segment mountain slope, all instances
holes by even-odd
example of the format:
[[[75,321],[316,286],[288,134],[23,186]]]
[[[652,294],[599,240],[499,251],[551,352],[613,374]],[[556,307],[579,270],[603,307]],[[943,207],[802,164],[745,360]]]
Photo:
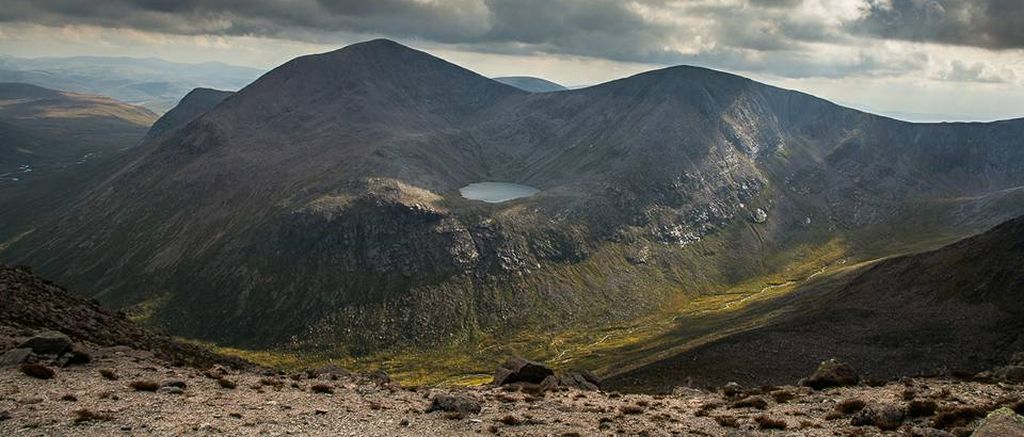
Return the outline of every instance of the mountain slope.
[[[745,384],[785,383],[801,376],[801,370],[833,356],[841,357],[871,377],[887,379],[952,370],[972,373],[988,369],[1024,346],[1024,273],[1019,264],[1024,252],[1024,217],[1019,217],[978,235],[930,252],[891,258],[873,265],[842,281],[810,284],[795,293],[800,296],[781,306],[783,314],[765,326],[720,339],[658,362],[619,375],[607,381],[612,386],[630,390],[663,391],[690,381],[720,385],[735,379]],[[778,304],[770,301],[751,313],[767,313]]]
[[[865,256],[953,239],[1024,212],[1015,187],[1024,186],[1024,123],[917,125],[861,113],[800,93],[775,88],[732,75],[694,67],[668,68],[584,89],[553,93],[527,93],[390,41],[375,40],[328,53],[298,58],[277,68],[181,128],[154,138],[135,150],[122,167],[18,239],[8,234],[0,258],[28,264],[112,305],[153,308],[153,322],[178,334],[249,347],[294,346],[333,353],[366,354],[386,349],[474,343],[487,336],[599,329],[776,274],[794,260],[811,270],[845,257]],[[460,198],[458,188],[479,181],[511,181],[542,189],[532,197],[490,206]],[[822,256],[819,247],[842,246],[841,252]]]
[[[526,76],[508,76],[506,77],[495,77],[494,80],[523,90],[536,93],[547,92],[564,91],[568,88],[553,82],[541,78]]]
[[[116,313],[100,307],[98,303],[85,301],[70,295],[66,290],[36,276],[29,269],[0,266],[0,349],[9,349],[7,340],[22,336],[24,332],[55,331],[65,334],[72,340],[103,346],[126,346],[134,349],[150,351],[160,358],[181,365],[206,368],[214,364],[222,364],[239,369],[257,369],[251,364],[235,358],[217,355],[197,346],[181,344],[168,337],[153,333],[128,320],[123,313]]]

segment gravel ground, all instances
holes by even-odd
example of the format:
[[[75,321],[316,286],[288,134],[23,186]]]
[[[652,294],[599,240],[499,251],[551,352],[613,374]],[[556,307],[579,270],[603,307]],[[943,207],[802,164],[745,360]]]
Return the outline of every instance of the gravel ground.
[[[674,435],[797,435],[816,436],[884,434],[877,426],[851,426],[855,413],[838,414],[836,404],[847,399],[861,399],[868,405],[883,404],[904,410],[911,400],[932,401],[941,409],[978,406],[989,412],[998,404],[1012,404],[1022,397],[1020,385],[992,384],[945,379],[910,379],[877,387],[860,386],[816,392],[800,387],[763,388],[728,397],[718,392],[685,388],[665,396],[635,395],[568,390],[537,395],[489,387],[456,390],[404,388],[355,376],[301,378],[230,372],[224,378],[236,384],[235,388],[223,388],[220,382],[193,368],[170,367],[147,352],[118,347],[94,349],[92,363],[59,369],[51,380],[28,377],[17,368],[0,369],[0,436],[107,435],[215,435],[446,436],[492,434],[511,436]],[[480,413],[426,412],[435,396],[453,394],[480,402]],[[161,382],[176,378],[187,385],[180,393],[138,391],[130,386],[135,381]],[[933,415],[907,420],[890,435],[919,435],[936,420]],[[785,424],[785,430],[764,429],[755,419],[761,415]],[[960,426],[947,425],[946,429],[963,435],[978,425],[977,419]],[[96,414],[96,419],[76,421],[83,409]],[[112,381],[100,374],[101,369],[113,370],[118,378]],[[314,393],[315,385],[330,389],[334,393]],[[750,406],[732,405],[746,397]]]

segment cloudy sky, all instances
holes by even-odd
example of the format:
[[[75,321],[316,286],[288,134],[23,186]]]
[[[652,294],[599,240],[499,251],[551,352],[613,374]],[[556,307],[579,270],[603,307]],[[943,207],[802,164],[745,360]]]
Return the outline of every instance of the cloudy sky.
[[[297,55],[325,51],[373,37],[387,37],[430,52],[487,75],[535,75],[569,85],[591,84],[669,65],[693,64],[734,72],[780,86],[802,90],[855,107],[911,120],[988,120],[1024,116],[1024,0],[358,0],[4,0],[0,12],[0,54],[24,57],[88,55],[151,56],[186,62],[216,61],[269,69]]]

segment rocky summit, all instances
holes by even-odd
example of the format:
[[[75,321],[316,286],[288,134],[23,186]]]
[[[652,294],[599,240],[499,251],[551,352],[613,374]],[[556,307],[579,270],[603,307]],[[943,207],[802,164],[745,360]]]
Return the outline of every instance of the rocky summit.
[[[484,338],[589,333],[648,318],[703,299],[769,285],[776,277],[934,247],[980,231],[1024,212],[1023,122],[913,124],[860,112],[808,95],[708,69],[682,66],[658,70],[582,89],[534,94],[487,78],[433,56],[387,40],[375,40],[288,61],[231,96],[206,90],[189,96],[146,139],[100,177],[73,187],[74,196],[29,222],[8,226],[0,237],[0,260],[26,265],[168,333],[238,347],[314,351],[349,356],[472,345]],[[492,205],[462,198],[458,188],[489,181],[515,183],[541,190],[532,196]]]

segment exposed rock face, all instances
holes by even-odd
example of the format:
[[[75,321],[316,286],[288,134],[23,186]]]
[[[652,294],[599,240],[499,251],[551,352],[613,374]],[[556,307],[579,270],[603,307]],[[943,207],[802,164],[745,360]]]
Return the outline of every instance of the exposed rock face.
[[[399,347],[426,348],[467,338],[469,333],[603,325],[648,315],[679,299],[672,289],[705,294],[781,268],[774,255],[797,247],[839,240],[876,244],[925,218],[940,234],[961,235],[1023,210],[1014,187],[1024,185],[1023,121],[978,124],[914,125],[861,113],[800,93],[774,88],[732,75],[691,67],[668,68],[584,89],[552,93],[527,93],[389,41],[373,41],[290,61],[176,129],[169,129],[136,149],[124,164],[31,228],[11,230],[0,258],[34,267],[115,306],[148,309],[151,323],[180,335],[247,347],[344,345],[355,355]],[[458,197],[458,188],[484,180],[511,181],[542,189],[533,197],[487,206]],[[767,212],[763,226],[735,226],[751,220],[749,204]],[[625,247],[649,247],[658,263],[627,255]],[[935,211],[899,206],[918,198]],[[800,226],[800,217],[815,217],[815,225]],[[728,243],[729,251],[708,250]]]

